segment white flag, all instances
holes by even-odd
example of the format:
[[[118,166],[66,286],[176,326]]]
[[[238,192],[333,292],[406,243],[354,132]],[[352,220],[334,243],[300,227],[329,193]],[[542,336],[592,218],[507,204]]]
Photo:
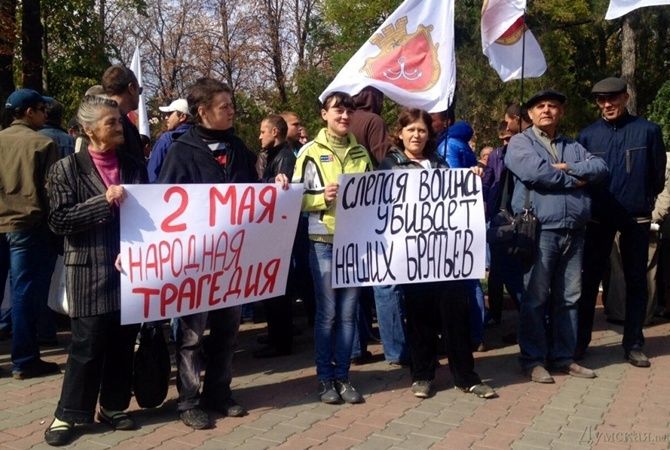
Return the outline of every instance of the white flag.
[[[138,117],[137,122],[138,130],[140,134],[149,137],[151,136],[147,113],[144,93],[141,93],[139,100],[139,104],[137,112]],[[136,46],[133,56],[130,68],[134,73],[137,79],[139,86],[143,86],[141,65],[139,47]]]
[[[670,5],[670,0],[610,0],[609,6],[605,18],[607,20],[612,20],[620,17],[638,8],[650,6]]]
[[[481,33],[483,53],[488,57],[490,65],[494,68],[504,82],[521,78],[523,65],[523,74],[524,78],[540,77],[546,70],[546,61],[539,44],[530,30],[526,27],[524,17],[526,4],[526,0],[484,0],[481,21]]]
[[[322,102],[329,93],[340,91],[354,95],[367,86],[375,87],[398,104],[408,107],[420,108],[432,112],[444,111],[449,107],[454,94],[456,74],[454,46],[454,0],[405,0],[384,22],[368,41],[360,48],[341,70],[319,98]]]

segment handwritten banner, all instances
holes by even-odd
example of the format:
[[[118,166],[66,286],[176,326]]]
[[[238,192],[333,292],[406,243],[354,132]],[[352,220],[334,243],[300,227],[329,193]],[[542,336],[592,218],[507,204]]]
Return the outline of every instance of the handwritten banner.
[[[484,211],[480,179],[468,169],[443,169],[421,170],[405,170],[377,171],[364,174],[341,176],[337,199],[337,224],[334,238],[332,282],[334,287],[360,286],[417,283],[442,280],[477,279],[484,277],[486,236]]]
[[[293,185],[286,191],[273,184],[193,184],[189,185],[125,185],[127,196],[121,206],[121,261],[123,269],[121,280],[121,323],[125,324],[164,319],[248,303],[284,294],[302,196],[302,185]]]

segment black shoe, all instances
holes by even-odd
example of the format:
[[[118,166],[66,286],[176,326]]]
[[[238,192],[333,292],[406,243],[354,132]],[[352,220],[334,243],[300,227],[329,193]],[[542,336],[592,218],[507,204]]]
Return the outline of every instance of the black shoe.
[[[265,345],[269,344],[269,336],[266,334],[265,334],[257,337],[257,343],[262,344],[260,345]]]
[[[626,358],[631,365],[644,368],[650,367],[650,362],[647,356],[640,350],[631,350],[625,354]]]
[[[211,426],[210,420],[208,414],[203,410],[199,408],[195,407],[181,412],[179,416],[183,423],[187,426],[197,430],[210,428]]]
[[[109,415],[101,409],[97,414],[97,418],[99,422],[108,424],[109,425],[116,430],[135,430],[137,427],[133,419],[126,413],[121,411],[114,414],[113,415]]]
[[[47,444],[51,446],[63,446],[69,444],[72,440],[73,436],[73,432],[74,424],[67,423],[64,425],[60,425],[54,426],[52,421],[52,424],[45,431],[44,435],[44,439]]]
[[[291,350],[281,350],[273,346],[268,345],[258,350],[253,352],[253,358],[271,358],[290,355],[292,353]]]
[[[238,404],[235,400],[231,398],[224,402],[220,405],[216,409],[223,414],[228,417],[242,417],[248,414],[247,409],[242,406]]]
[[[12,335],[12,331],[10,330],[4,329],[0,329],[0,341],[10,339]]]
[[[338,394],[346,403],[355,404],[364,402],[363,396],[350,384],[348,380],[336,380],[334,384]]]
[[[39,359],[35,360],[30,362],[22,369],[15,369],[12,373],[14,379],[21,380],[57,374],[61,373],[58,363],[49,362]]]
[[[320,401],[327,404],[339,404],[342,400],[335,387],[334,383],[331,379],[330,381],[321,381],[319,384],[319,390],[318,394],[320,397]]]

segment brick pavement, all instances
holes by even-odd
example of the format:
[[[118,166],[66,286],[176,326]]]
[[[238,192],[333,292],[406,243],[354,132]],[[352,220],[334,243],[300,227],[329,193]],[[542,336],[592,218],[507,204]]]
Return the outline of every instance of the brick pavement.
[[[255,360],[250,355],[263,326],[243,324],[235,365],[234,392],[238,401],[250,409],[250,414],[242,418],[216,417],[216,428],[203,431],[193,431],[176,420],[175,405],[176,388],[172,385],[166,404],[155,410],[139,410],[135,403],[130,407],[141,428],[133,432],[112,431],[101,423],[78,427],[79,438],[69,447],[80,449],[222,449],[233,448],[257,450],[270,448],[295,449],[445,449],[666,449],[670,448],[670,322],[660,322],[646,329],[647,351],[652,360],[651,370],[634,368],[623,361],[620,340],[621,327],[605,323],[600,309],[597,314],[593,347],[583,364],[597,370],[599,377],[592,381],[557,375],[555,385],[543,385],[527,382],[516,362],[517,346],[503,346],[476,355],[477,370],[483,378],[497,389],[500,398],[486,401],[454,389],[446,365],[439,369],[435,396],[425,400],[415,399],[409,391],[410,378],[407,370],[389,366],[383,361],[379,344],[370,347],[376,357],[373,363],[352,368],[352,381],[365,395],[366,403],[359,405],[325,405],[317,402],[311,340],[307,334],[297,337],[296,355],[269,360]],[[8,344],[0,342],[0,364],[5,370],[0,380],[0,447],[11,449],[50,448],[43,443],[43,431],[50,422],[58,398],[62,375],[18,382],[8,377]],[[501,345],[500,337],[516,319],[515,313],[507,311],[504,325],[487,331],[489,346]],[[64,364],[66,355],[62,348],[43,351],[44,359]],[[61,333],[61,339],[67,341],[67,333]]]

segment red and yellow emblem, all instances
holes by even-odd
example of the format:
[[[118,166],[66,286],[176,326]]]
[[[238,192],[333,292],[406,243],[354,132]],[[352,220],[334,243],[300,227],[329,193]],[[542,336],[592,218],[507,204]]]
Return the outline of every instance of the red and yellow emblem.
[[[408,35],[407,30],[408,20],[406,16],[383,28],[380,33],[373,35],[370,42],[381,49],[380,54],[371,58],[367,58],[361,71],[371,78],[390,83],[398,87],[411,92],[427,91],[434,86],[439,78],[441,70],[437,54],[438,44],[433,43],[431,33],[433,26],[419,25],[414,33]]]

